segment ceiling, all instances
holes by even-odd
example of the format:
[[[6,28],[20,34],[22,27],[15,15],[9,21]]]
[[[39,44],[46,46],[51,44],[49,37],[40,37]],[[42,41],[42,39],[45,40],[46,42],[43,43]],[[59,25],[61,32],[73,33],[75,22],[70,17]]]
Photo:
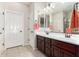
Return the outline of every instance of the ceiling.
[[[25,5],[31,5],[33,3],[31,2],[19,2]]]
[[[59,11],[63,11],[61,10],[66,11],[72,9],[74,4],[73,2],[66,2],[64,3],[56,3],[55,8],[51,9],[54,10],[55,12]]]
[[[46,8],[42,9],[43,10],[43,14],[44,12],[48,14],[52,12],[53,13],[59,12],[62,11],[67,11],[72,9],[74,4],[76,3],[74,2],[63,2],[65,3],[59,2],[54,2],[49,4],[51,5],[52,3],[53,8],[48,5]],[[49,7],[49,8],[48,9],[48,7]],[[44,9],[45,9],[45,10],[44,11]],[[41,12],[41,11],[40,10],[40,12]]]
[[[54,13],[64,10],[65,11],[70,10],[73,6],[75,2],[47,2],[49,3],[45,2],[41,2],[39,3],[43,3],[47,5],[48,7],[48,4],[53,3],[55,4],[55,7],[54,8],[50,8],[50,11],[49,9],[48,13],[52,11],[52,13]],[[35,2],[20,2],[23,4],[28,6],[32,4],[33,3]],[[37,4],[39,4],[38,2]],[[37,7],[38,9],[38,6]],[[46,8],[46,7],[45,6],[45,8]],[[47,9],[46,10],[47,12]]]

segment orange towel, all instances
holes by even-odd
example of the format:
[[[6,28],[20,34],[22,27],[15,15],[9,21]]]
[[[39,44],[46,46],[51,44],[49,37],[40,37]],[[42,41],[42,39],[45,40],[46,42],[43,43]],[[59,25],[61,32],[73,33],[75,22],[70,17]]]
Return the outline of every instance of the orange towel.
[[[78,11],[74,9],[72,12],[71,21],[71,26],[69,27],[74,28],[79,28],[79,15]]]
[[[75,10],[72,11],[71,20],[71,26],[69,27],[74,28],[75,26]]]

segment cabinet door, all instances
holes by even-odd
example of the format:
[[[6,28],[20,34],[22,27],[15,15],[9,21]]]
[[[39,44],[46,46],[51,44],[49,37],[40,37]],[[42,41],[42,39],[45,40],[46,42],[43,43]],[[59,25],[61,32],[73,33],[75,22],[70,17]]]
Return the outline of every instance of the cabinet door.
[[[40,46],[41,39],[40,41],[40,36],[37,36],[36,40],[37,38],[37,46],[38,50],[41,50],[41,44]]]
[[[38,41],[37,46],[38,50],[41,50],[40,42],[39,38]]]
[[[50,56],[50,49],[51,51],[50,46],[50,39],[49,38],[45,38],[45,54],[48,56]]]
[[[50,54],[53,58],[54,54],[54,50],[53,46],[51,46],[51,50]]]
[[[46,48],[50,48],[50,39],[49,38],[45,38],[45,46]]]
[[[53,50],[54,57],[61,57],[60,52],[60,48],[59,48],[55,46],[54,45]]]
[[[64,57],[75,57],[75,54],[72,53],[65,50],[61,50],[61,55]]]
[[[44,49],[44,41],[43,39],[40,43],[40,47],[42,52],[46,51]]]
[[[37,47],[39,51],[40,49],[40,45],[39,44],[40,42],[38,34],[36,37],[37,43]]]
[[[50,48],[45,48],[45,52],[46,56],[50,56],[48,57],[52,56],[50,54]]]
[[[37,36],[37,46],[38,50],[41,50],[39,51],[44,52],[44,37],[40,36]]]

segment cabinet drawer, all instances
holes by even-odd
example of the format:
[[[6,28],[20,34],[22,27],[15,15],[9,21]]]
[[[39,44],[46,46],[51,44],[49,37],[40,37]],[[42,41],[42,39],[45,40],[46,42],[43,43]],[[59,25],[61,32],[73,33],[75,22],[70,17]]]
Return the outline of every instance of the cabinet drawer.
[[[45,42],[45,46],[46,48],[50,48],[50,39],[47,39],[46,37]]]
[[[73,53],[75,53],[75,45],[63,42],[55,40],[53,42],[54,45],[61,48],[69,51]]]

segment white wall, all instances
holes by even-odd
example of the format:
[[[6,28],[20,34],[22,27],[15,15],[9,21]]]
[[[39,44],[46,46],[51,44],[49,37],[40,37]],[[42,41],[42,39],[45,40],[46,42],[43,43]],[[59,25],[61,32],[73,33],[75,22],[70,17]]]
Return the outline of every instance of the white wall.
[[[29,27],[29,39],[30,41],[29,42],[33,49],[37,48],[36,47],[36,40],[34,27],[33,24],[34,26],[34,21],[36,16],[38,16],[38,12],[46,6],[46,3],[38,2],[33,3],[31,4],[29,12],[30,12]]]
[[[25,13],[24,14],[24,23],[25,21],[24,26],[24,32],[25,36],[24,34],[25,44],[29,43],[28,42],[28,29],[27,31],[28,27],[28,23],[29,11],[29,6],[26,6],[20,3],[12,2],[6,2],[2,3],[1,1],[0,6],[0,8],[11,10],[21,12]]]
[[[35,47],[35,38],[34,29],[33,24],[34,26],[34,6],[33,2],[30,6],[30,11],[29,9],[30,14],[29,25],[29,43],[34,50]]]

